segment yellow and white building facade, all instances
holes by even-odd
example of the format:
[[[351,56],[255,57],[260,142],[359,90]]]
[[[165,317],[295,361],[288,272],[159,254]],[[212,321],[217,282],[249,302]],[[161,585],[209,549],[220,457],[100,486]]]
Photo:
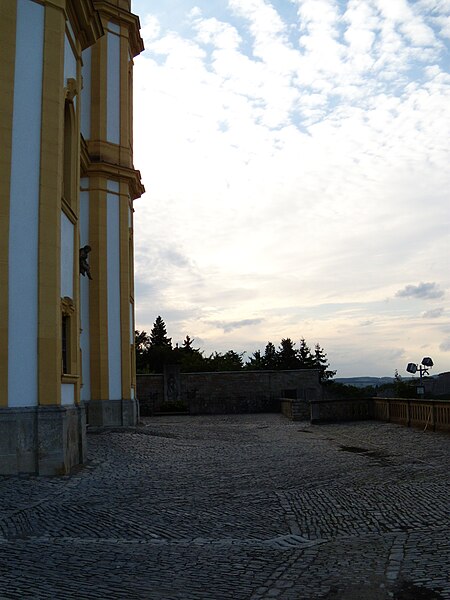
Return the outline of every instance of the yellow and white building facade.
[[[135,389],[133,257],[133,201],[144,193],[139,172],[134,168],[132,124],[133,59],[143,50],[138,17],[131,13],[130,0],[0,0],[0,39],[2,50],[0,77],[0,125],[2,150],[0,154],[0,474],[30,473],[62,474],[86,460],[86,417],[92,426],[134,426],[138,417]]]

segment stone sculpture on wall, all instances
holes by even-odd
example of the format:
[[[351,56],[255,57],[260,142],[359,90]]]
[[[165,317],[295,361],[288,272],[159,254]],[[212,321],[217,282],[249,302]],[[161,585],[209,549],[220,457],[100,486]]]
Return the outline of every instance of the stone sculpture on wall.
[[[169,403],[173,403],[179,401],[181,397],[180,369],[180,365],[177,364],[173,365],[164,365],[164,401]]]
[[[92,281],[92,277],[90,271],[90,267],[88,261],[88,256],[91,251],[91,247],[88,245],[86,245],[79,250],[79,264],[80,274],[84,276],[86,275]]]

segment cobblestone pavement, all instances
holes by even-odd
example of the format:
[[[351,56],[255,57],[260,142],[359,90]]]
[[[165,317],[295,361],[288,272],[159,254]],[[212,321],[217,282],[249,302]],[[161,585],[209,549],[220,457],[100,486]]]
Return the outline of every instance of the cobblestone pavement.
[[[450,599],[448,436],[377,423],[359,423],[313,426],[308,423],[294,423],[277,414],[207,417],[165,417],[147,420],[136,430],[89,433],[90,460],[88,465],[68,478],[0,477],[0,599],[111,599],[256,600],[276,598],[284,600],[387,600],[427,600]]]

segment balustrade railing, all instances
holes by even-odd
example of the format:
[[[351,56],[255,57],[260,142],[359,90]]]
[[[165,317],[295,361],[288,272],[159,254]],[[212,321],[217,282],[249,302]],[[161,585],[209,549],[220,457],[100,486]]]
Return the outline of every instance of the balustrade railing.
[[[435,431],[450,431],[450,401],[444,400],[371,398],[373,399],[328,399],[311,401],[311,423],[332,422],[340,422],[360,420],[375,420],[396,423],[406,426]],[[284,415],[289,416],[289,410],[285,410]]]

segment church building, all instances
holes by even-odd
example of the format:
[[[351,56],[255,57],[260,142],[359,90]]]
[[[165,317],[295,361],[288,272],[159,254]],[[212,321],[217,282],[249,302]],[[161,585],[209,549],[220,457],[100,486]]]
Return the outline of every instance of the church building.
[[[0,0],[1,80],[0,109],[1,150],[0,159],[0,474],[34,473],[47,475],[68,473],[72,467],[86,461],[86,425],[117,427],[135,425],[138,417],[135,370],[133,258],[133,201],[144,193],[139,172],[133,166],[133,60],[143,49],[138,16],[131,14],[131,0]]]

